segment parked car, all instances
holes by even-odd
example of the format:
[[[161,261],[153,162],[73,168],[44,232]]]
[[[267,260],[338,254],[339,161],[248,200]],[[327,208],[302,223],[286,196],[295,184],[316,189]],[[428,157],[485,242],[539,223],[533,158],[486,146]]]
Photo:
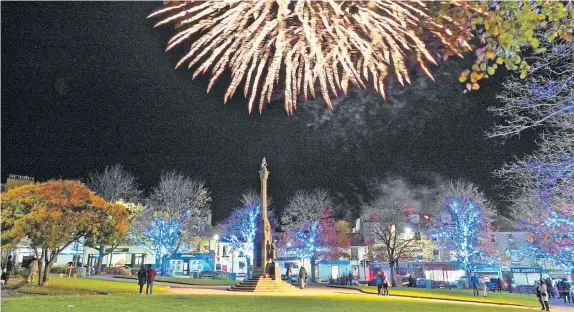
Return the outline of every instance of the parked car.
[[[126,266],[113,266],[115,267],[107,268],[105,269],[106,274],[115,275],[126,275],[130,276],[132,275],[131,268]]]

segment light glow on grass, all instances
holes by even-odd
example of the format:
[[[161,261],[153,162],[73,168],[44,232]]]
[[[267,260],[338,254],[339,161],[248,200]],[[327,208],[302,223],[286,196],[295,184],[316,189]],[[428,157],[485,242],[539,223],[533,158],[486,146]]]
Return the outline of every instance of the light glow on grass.
[[[391,295],[404,296],[408,296],[424,298],[449,299],[454,300],[459,300],[474,301],[488,303],[498,303],[522,305],[536,307],[540,306],[536,297],[532,295],[518,294],[512,294],[504,292],[488,292],[486,297],[474,297],[471,290],[445,289],[408,288],[390,288],[389,291]],[[378,289],[374,286],[363,287],[347,286],[340,286],[346,288],[359,289],[363,291],[375,294]]]
[[[115,311],[136,311],[141,312],[164,311],[168,310],[174,312],[243,312],[247,311],[286,312],[337,312],[360,311],[376,311],[411,312],[415,311],[436,312],[459,312],[465,310],[468,306],[456,303],[430,302],[415,300],[359,295],[340,294],[336,295],[300,296],[243,296],[187,295],[137,296],[87,296],[59,297],[45,296],[40,300],[36,297],[11,298],[3,304],[3,308],[11,312],[46,311],[57,312],[62,311],[68,312],[72,310],[66,307],[72,304],[74,311],[106,312]],[[489,306],[472,305],[472,312],[514,312],[525,311],[523,309]]]

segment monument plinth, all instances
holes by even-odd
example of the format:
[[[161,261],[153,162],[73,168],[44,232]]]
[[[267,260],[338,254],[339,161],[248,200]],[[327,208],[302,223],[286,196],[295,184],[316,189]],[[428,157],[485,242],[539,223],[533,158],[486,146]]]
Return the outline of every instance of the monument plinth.
[[[252,278],[230,288],[228,290],[237,291],[247,291],[254,292],[258,291],[265,292],[292,291],[298,289],[293,286],[281,280],[281,273],[276,258],[276,248],[272,239],[271,226],[268,219],[267,206],[267,182],[269,171],[264,157],[259,171],[261,182],[260,209],[260,216],[254,243],[253,276]]]

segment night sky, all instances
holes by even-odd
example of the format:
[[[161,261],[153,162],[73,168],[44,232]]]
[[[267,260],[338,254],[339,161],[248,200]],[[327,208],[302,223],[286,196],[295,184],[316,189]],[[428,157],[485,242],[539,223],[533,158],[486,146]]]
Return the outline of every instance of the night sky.
[[[374,177],[400,177],[416,186],[429,181],[433,176],[445,179],[463,178],[479,185],[504,213],[505,207],[498,180],[491,173],[505,162],[529,152],[534,148],[531,135],[505,142],[486,139],[485,132],[496,122],[486,108],[496,104],[495,95],[500,88],[502,76],[485,81],[478,92],[464,95],[456,76],[466,61],[454,61],[431,69],[437,78],[436,87],[430,81],[426,88],[389,89],[395,100],[376,99],[366,126],[357,127],[351,120],[340,127],[308,127],[310,110],[301,109],[293,116],[287,116],[280,105],[271,105],[261,114],[248,115],[246,102],[239,93],[227,105],[223,104],[225,77],[210,93],[206,94],[207,76],[191,81],[191,72],[173,68],[183,51],[163,52],[172,30],[168,27],[156,29],[146,16],[162,4],[153,2],[2,2],[2,80],[1,84],[2,124],[2,182],[10,173],[32,176],[40,180],[55,178],[84,178],[89,172],[119,163],[136,176],[143,189],[150,190],[157,182],[162,171],[175,170],[205,181],[212,194],[214,221],[222,220],[238,204],[241,192],[259,187],[258,170],[262,157],[266,156],[271,171],[269,190],[279,211],[296,189],[326,188],[351,210],[356,213],[358,197],[367,195],[365,185]]]

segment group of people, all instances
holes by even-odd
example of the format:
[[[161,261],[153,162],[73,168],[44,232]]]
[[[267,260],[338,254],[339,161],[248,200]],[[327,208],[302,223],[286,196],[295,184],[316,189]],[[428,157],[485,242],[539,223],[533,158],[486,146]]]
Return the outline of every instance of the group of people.
[[[352,272],[347,273],[349,274],[344,274],[342,277],[342,281],[344,285],[352,286],[355,279],[355,277]]]
[[[475,273],[472,277],[471,275],[470,283],[472,287],[473,291],[473,295],[476,297],[480,297],[480,288],[482,288],[483,293],[483,297],[487,297],[487,288],[488,288],[485,281],[484,281]]]
[[[566,303],[572,303],[572,294],[571,292],[572,286],[565,277],[554,285],[552,279],[548,278],[544,281],[544,282],[549,292],[549,295],[553,298],[555,298],[555,295],[553,291],[555,287],[559,296],[559,299],[563,299],[565,304]]]
[[[302,265],[299,270],[299,274],[298,275],[300,283],[301,289],[304,289],[306,285],[306,279],[308,275],[307,274],[306,270]],[[286,278],[288,283],[291,283],[292,276],[293,270],[293,266],[290,264],[289,264],[286,271]]]
[[[155,269],[148,265],[148,266],[142,264],[138,272],[138,277],[139,293],[141,296],[143,289],[144,285],[148,285],[146,287],[146,295],[147,295],[149,291],[149,295],[151,295],[153,290],[153,286],[157,272]]]
[[[27,283],[33,283],[35,277],[39,271],[39,261],[40,255],[35,255],[27,262],[23,263],[23,267],[27,269],[27,273],[26,277]],[[1,279],[4,281],[4,285],[7,285],[11,275],[14,269],[15,264],[12,255],[8,255],[7,260],[2,266],[2,275]]]
[[[376,278],[376,282],[379,296],[389,296],[389,293],[388,288],[389,284],[388,279],[384,272],[378,272]]]

